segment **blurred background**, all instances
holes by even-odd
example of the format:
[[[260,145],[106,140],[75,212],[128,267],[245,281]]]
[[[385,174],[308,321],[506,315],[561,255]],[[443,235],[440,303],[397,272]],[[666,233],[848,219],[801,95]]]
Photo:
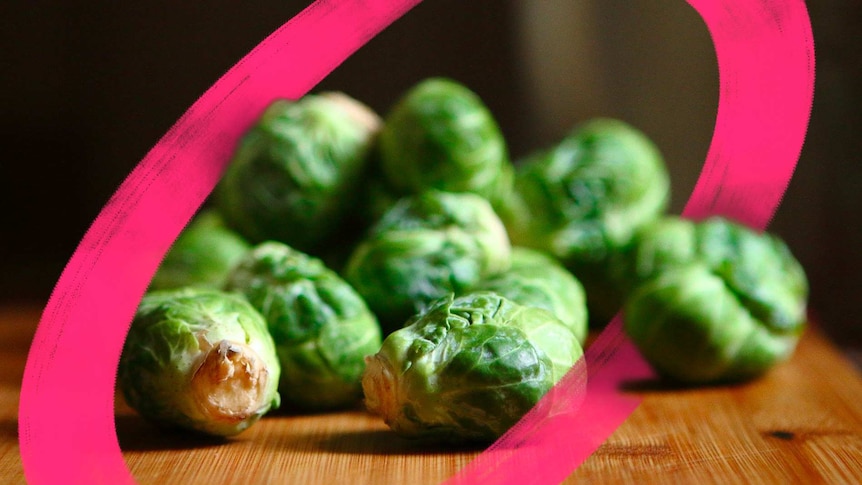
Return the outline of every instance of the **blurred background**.
[[[4,2],[1,7],[0,92],[0,175],[3,218],[0,241],[0,304],[43,304],[81,237],[123,178],[194,101],[230,67],[273,30],[307,6],[310,1],[202,2],[133,2],[51,0],[40,2]],[[575,124],[594,116],[616,116],[640,128],[659,145],[671,170],[674,188],[673,213],[679,213],[693,188],[708,150],[714,125],[718,91],[716,59],[710,37],[698,14],[684,0],[426,0],[373,40],[330,75],[316,90],[343,90],[384,114],[399,95],[420,79],[439,74],[457,79],[478,93],[498,118],[515,158],[557,141]],[[834,340],[850,351],[862,347],[859,291],[862,287],[862,166],[859,162],[862,95],[862,36],[858,36],[862,7],[858,0],[825,0],[808,4],[815,36],[817,85],[808,136],[795,175],[770,229],[785,239],[806,268],[812,285],[811,307],[816,319]]]

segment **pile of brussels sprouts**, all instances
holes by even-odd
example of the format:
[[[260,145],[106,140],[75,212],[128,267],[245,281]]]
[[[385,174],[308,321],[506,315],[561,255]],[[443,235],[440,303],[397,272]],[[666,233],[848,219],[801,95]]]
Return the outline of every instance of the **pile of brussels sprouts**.
[[[449,441],[492,441],[507,431],[582,357],[590,324],[602,324],[623,308],[625,330],[654,368],[665,377],[697,385],[754,378],[790,355],[804,327],[808,286],[803,270],[780,239],[719,217],[697,222],[667,215],[671,183],[660,152],[644,134],[618,119],[594,119],[579,125],[557,143],[513,163],[499,125],[477,95],[456,81],[432,77],[407,91],[383,118],[358,101],[340,93],[312,94],[297,101],[274,101],[242,139],[218,188],[168,252],[135,316],[121,358],[117,382],[130,406],[157,424],[220,436],[237,434],[277,407],[295,412],[324,412],[363,404],[402,436]]]

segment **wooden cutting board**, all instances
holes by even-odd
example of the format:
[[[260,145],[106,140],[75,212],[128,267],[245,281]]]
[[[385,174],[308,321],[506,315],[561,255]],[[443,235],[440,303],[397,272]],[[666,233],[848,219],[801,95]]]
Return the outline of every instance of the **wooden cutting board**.
[[[814,326],[805,335],[792,359],[757,381],[742,385],[680,390],[657,383],[632,390],[644,398],[640,407],[565,483],[613,484],[618,483],[862,483],[862,376]],[[207,441],[154,430],[118,399],[116,423],[118,437],[131,472],[140,484],[308,484],[436,484],[451,476],[482,450],[429,447],[395,437],[378,419],[358,409],[333,414],[307,415],[272,414],[238,437],[221,442]],[[0,309],[0,472],[0,483],[25,483],[17,443],[17,406],[26,355],[40,311],[33,307],[9,307]]]

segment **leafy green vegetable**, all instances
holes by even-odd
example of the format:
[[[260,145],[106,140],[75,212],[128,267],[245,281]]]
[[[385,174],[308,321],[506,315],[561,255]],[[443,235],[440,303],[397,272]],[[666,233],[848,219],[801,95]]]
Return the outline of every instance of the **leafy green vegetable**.
[[[670,190],[668,173],[659,151],[644,134],[622,121],[610,119],[595,119],[578,126],[556,146],[535,154],[524,161],[516,174],[514,191],[501,212],[513,244],[540,249],[563,261],[585,287],[591,317],[609,318],[621,307],[622,299],[611,276],[614,255],[626,247],[638,229],[659,217],[667,207]]]
[[[241,261],[228,279],[227,288],[243,293],[264,316],[274,340],[282,369],[279,391],[284,401],[304,409],[321,410],[342,407],[357,403],[361,397],[360,379],[364,368],[364,357],[377,351],[381,343],[380,329],[375,317],[352,287],[319,260],[277,242],[267,242],[259,245]]]
[[[585,343],[588,327],[586,301],[584,290],[580,282],[556,260],[542,252],[523,247],[514,247],[512,251],[511,264],[509,270],[487,277],[472,289],[492,291],[521,305],[539,307],[550,311],[571,329],[581,344]]]
[[[512,183],[513,171],[504,137],[492,114],[477,95],[461,84],[445,78],[429,78],[411,88],[387,115],[380,136],[380,152],[383,174],[396,194],[407,195],[434,189],[450,192],[468,192],[478,194],[495,204],[508,194]]]
[[[243,238],[225,226],[219,214],[215,210],[207,209],[199,214],[179,236],[162,262],[150,285],[151,290],[171,289],[189,286],[220,288],[226,276],[233,266],[251,247]]]
[[[584,354],[577,339],[568,327],[547,310],[519,305],[492,292],[476,292],[456,298],[448,297],[439,300],[410,324],[388,336],[377,354],[367,359],[367,369],[362,381],[369,410],[380,415],[395,432],[406,437],[451,441],[491,441],[502,435],[536,404],[539,400],[571,367]]]
[[[757,233],[740,224],[718,217],[699,222],[668,217],[641,232],[629,257],[630,278],[634,283],[624,311],[626,329],[634,342],[657,370],[675,379],[696,383],[743,380],[759,375],[790,356],[805,326],[808,285],[804,270],[780,239],[767,233]]]
[[[280,368],[272,338],[267,332],[264,318],[240,296],[211,289],[188,288],[150,292],[143,298],[132,323],[122,352],[118,373],[118,386],[122,391],[128,404],[146,418],[163,426],[183,428],[217,436],[230,436],[245,430],[271,409],[279,407],[280,399],[277,389]]]
[[[326,93],[318,95],[309,95],[295,102],[283,100],[276,101],[267,109],[258,122],[244,137],[216,192],[218,207],[228,224],[253,243],[276,240],[305,251],[316,249],[339,229],[350,211],[357,203],[362,176],[366,168],[366,156],[380,125],[380,120],[369,108],[341,93]]]
[[[346,279],[355,287],[378,317],[386,334],[403,325],[408,318],[424,308],[430,302],[451,293],[464,292],[486,276],[506,269],[510,263],[511,248],[502,222],[485,199],[470,193],[450,193],[431,190],[422,194],[402,199],[386,213],[354,251],[345,270]]]

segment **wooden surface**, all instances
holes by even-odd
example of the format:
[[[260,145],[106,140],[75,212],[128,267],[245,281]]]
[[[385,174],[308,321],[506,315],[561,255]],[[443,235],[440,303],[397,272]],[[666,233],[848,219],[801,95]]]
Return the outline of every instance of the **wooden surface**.
[[[640,408],[564,483],[766,483],[862,483],[862,376],[813,328],[807,332],[792,360],[778,367],[762,379],[745,385],[699,389],[676,389],[649,382],[633,391],[644,397]],[[148,425],[120,402],[117,406],[117,432],[128,466],[140,484],[348,484],[435,484],[450,476],[482,450],[430,448],[394,437],[381,422],[359,410],[334,414],[306,416],[272,415],[234,439],[218,443],[162,433]],[[0,310],[0,484],[24,483],[17,441],[17,413],[20,384],[30,340],[38,317],[38,308],[6,308]]]

